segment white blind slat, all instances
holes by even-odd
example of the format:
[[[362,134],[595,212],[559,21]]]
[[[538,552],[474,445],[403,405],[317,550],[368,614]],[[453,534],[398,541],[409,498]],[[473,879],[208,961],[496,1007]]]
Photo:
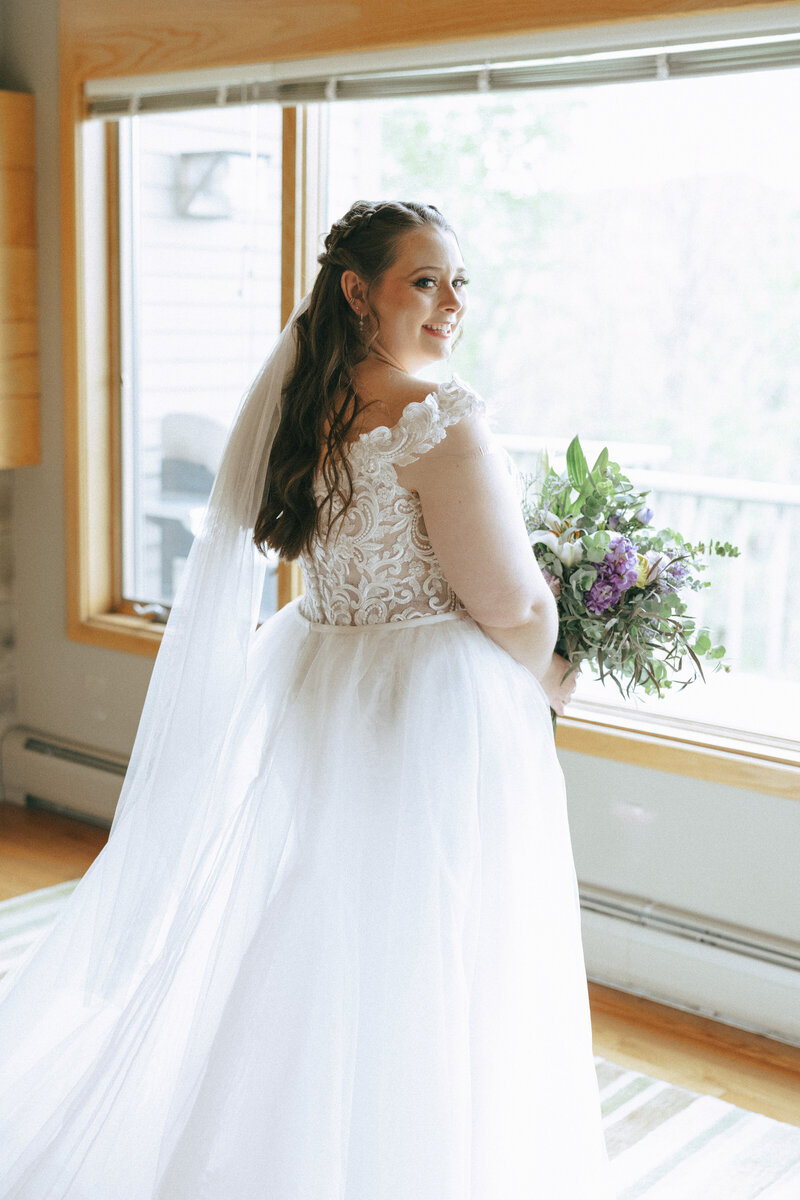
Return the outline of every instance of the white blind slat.
[[[219,86],[187,87],[168,90],[117,92],[104,95],[95,86],[86,106],[89,117],[112,119],[139,113],[169,112],[217,106],[272,102],[286,106],[329,101],[429,96],[487,91],[522,90],[705,75],[800,65],[800,33],[793,35],[682,46],[651,47],[647,49],[532,59],[527,61],[474,63],[421,70],[417,68],[330,76],[268,79]]]

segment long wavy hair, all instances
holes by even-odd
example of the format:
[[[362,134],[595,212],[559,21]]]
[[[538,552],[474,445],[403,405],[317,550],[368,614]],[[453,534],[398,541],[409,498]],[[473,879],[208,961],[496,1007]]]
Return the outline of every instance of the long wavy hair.
[[[263,553],[268,546],[286,559],[293,559],[309,547],[316,534],[326,534],[345,514],[353,499],[353,478],[346,455],[347,436],[359,412],[359,400],[353,381],[354,368],[365,358],[378,332],[378,320],[369,303],[369,291],[398,257],[398,241],[410,231],[429,225],[451,232],[449,224],[435,207],[412,202],[358,202],[330,229],[318,260],[320,267],[307,308],[296,320],[297,351],[294,367],[283,389],[281,418],[271,451],[261,508],[254,529],[253,541]],[[340,285],[343,271],[352,269],[367,285],[368,324],[361,322],[348,303]],[[314,482],[320,469],[327,493],[320,505],[314,493]]]

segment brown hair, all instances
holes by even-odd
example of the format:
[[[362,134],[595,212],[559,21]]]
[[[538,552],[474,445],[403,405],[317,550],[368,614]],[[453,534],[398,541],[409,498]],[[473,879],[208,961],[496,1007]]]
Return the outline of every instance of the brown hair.
[[[353,382],[353,368],[365,358],[378,330],[372,320],[365,333],[343,294],[340,280],[345,269],[355,271],[367,284],[367,303],[370,289],[397,258],[397,241],[407,232],[429,224],[450,232],[450,227],[437,208],[419,203],[358,201],[331,228],[319,259],[320,267],[307,308],[296,320],[297,351],[294,367],[284,387],[280,423],[271,450],[262,504],[254,529],[254,542],[263,553],[268,546],[290,560],[309,547],[314,536],[323,526],[323,512],[327,511],[328,528],[343,517],[352,501],[352,476],[346,455],[347,436],[358,413],[358,399]],[[324,447],[321,469],[327,493],[322,505],[318,505],[313,486]],[[338,502],[334,518],[334,497]]]

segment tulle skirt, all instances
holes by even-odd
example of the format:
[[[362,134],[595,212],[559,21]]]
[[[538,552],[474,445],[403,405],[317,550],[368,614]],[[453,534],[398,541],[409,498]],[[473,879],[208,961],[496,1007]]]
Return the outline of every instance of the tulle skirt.
[[[139,829],[134,805],[75,892],[58,922],[0,994],[0,1198],[19,1200],[606,1200],[610,1195],[592,1056],[577,895],[561,774],[554,750],[548,705],[538,682],[461,614],[367,627],[330,627],[308,623],[294,603],[260,628],[251,648],[246,681],[215,776],[215,814],[202,855],[193,854],[192,889],[178,885],[142,955],[135,919],[120,931],[104,904],[110,881],[130,863],[133,841],[153,838],[152,857],[158,859],[157,831]],[[100,951],[114,934],[113,971]],[[141,879],[141,911],[148,911],[147,879]]]

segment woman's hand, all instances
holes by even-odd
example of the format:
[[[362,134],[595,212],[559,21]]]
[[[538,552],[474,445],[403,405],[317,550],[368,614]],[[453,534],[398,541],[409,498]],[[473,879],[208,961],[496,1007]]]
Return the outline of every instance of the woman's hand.
[[[558,715],[564,715],[565,706],[572,699],[576,686],[580,667],[572,667],[567,660],[557,654],[553,654],[550,666],[540,681],[549,701],[552,710]]]

